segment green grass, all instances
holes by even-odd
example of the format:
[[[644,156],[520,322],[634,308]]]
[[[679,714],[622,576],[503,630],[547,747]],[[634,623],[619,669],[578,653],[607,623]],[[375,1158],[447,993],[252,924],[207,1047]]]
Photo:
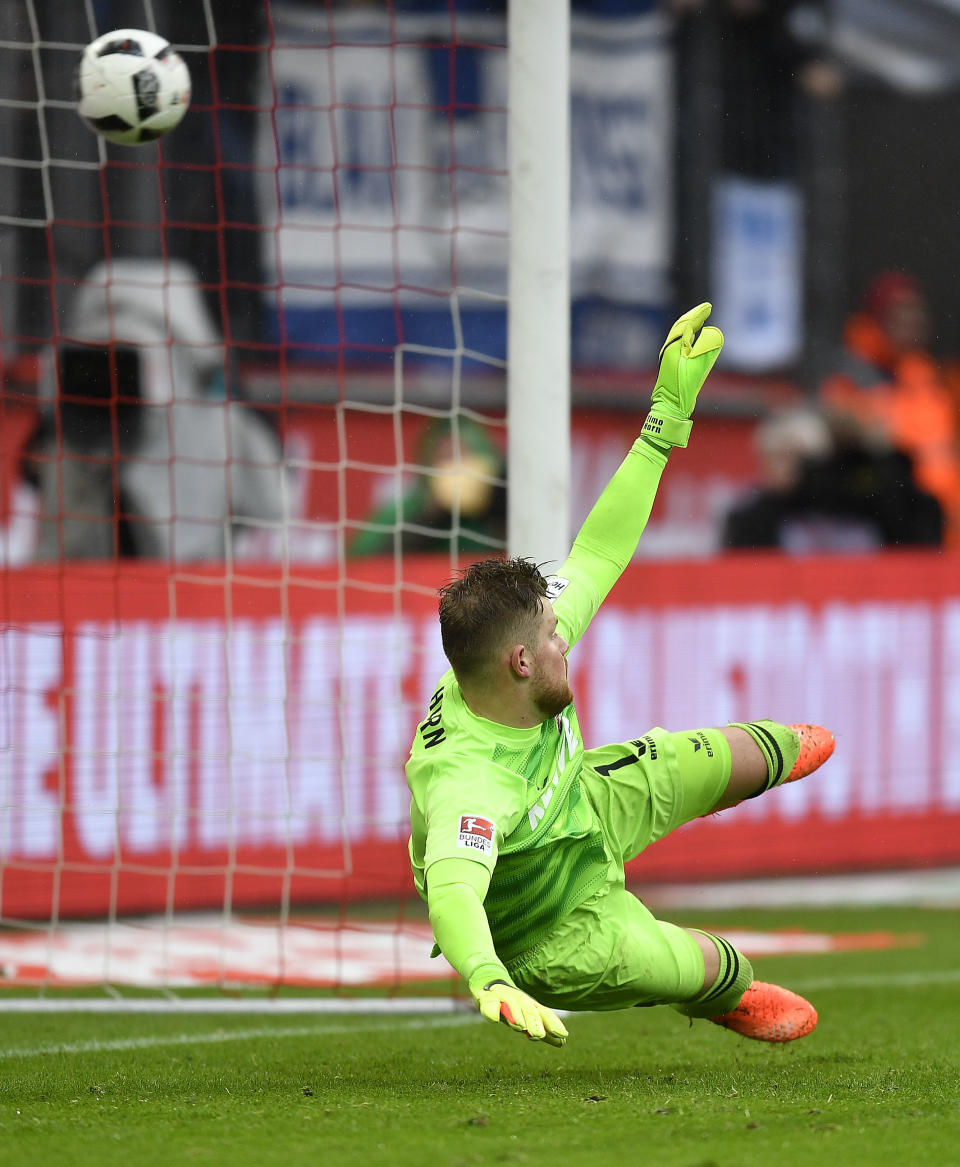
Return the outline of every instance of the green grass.
[[[896,909],[796,911],[700,914],[680,920],[722,931],[725,926],[923,933],[923,946],[819,956],[764,958],[754,962],[757,976],[794,986],[815,1001],[822,1020],[813,1036],[785,1047],[766,1047],[664,1009],[569,1017],[570,1041],[558,1052],[471,1017],[415,1018],[286,1016],[0,1015],[0,1164],[64,1164],[73,1167],[178,1163],[331,1167],[389,1164],[434,1167],[505,1163],[567,1167],[648,1164],[664,1167],[785,1167],[960,1163],[960,979],[960,926],[955,912]]]

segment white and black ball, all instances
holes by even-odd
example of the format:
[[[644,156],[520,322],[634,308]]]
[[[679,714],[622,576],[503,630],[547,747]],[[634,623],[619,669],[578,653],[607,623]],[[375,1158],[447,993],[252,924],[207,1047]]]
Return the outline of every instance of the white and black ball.
[[[162,36],[143,30],[121,29],[101,35],[86,47],[77,66],[76,83],[79,114],[95,132],[111,142],[126,145],[138,145],[156,140],[180,123],[188,107],[191,94],[189,70],[181,57]]]

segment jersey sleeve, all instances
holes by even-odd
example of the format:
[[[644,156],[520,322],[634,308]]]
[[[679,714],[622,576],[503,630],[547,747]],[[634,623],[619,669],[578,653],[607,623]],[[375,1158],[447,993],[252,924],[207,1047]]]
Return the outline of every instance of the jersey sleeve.
[[[443,778],[437,777],[426,788],[423,809],[426,832],[423,867],[426,874],[434,863],[444,859],[468,859],[481,864],[492,874],[503,838],[512,831],[524,810],[522,798],[523,789],[515,777],[494,764],[473,757],[460,760],[448,759],[448,768]]]
[[[453,968],[468,982],[480,972],[483,983],[495,979],[511,979],[497,956],[483,904],[490,878],[475,864],[464,860],[448,859],[439,861],[432,867],[428,895],[429,916],[437,945]]]
[[[578,534],[568,557],[555,576],[548,579],[548,596],[552,601],[561,633],[571,646],[579,640],[608,594],[632,558],[651,512],[662,472],[666,464],[666,455],[642,439],[638,438],[594,505]]]

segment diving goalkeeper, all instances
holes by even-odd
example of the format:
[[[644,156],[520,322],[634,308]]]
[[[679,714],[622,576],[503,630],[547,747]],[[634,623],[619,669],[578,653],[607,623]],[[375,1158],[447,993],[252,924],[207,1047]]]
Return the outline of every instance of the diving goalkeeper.
[[[635,552],[672,447],[687,445],[695,399],[723,345],[722,332],[705,324],[712,306],[703,303],[677,320],[663,345],[652,405],[638,438],[592,509],[557,575],[545,578],[534,563],[522,558],[478,561],[440,591],[439,615],[443,647],[452,668],[439,680],[405,766],[411,797],[410,855],[416,888],[426,900],[437,948],[463,977],[483,1017],[560,1047],[568,1033],[554,1010],[605,1010],[665,1004],[692,1018],[705,1018],[759,1041],[784,1042],[809,1034],[818,1020],[813,1006],[785,988],[754,981],[750,961],[724,938],[660,921],[624,885],[624,864],[678,826],[810,773],[831,755],[834,737],[822,727],[761,720],[675,733],[656,727],[630,741],[584,750],[568,678],[566,659]]]

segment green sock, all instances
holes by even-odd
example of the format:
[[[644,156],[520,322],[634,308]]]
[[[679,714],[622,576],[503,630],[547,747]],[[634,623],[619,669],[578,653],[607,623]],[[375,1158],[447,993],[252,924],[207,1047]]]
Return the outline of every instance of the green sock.
[[[800,743],[797,734],[787,726],[771,720],[763,720],[754,722],[730,723],[732,727],[740,728],[749,733],[761,750],[767,763],[768,775],[767,784],[752,797],[756,796],[782,783],[790,773],[799,755]]]
[[[701,930],[694,930],[706,936],[716,945],[720,955],[720,972],[715,982],[697,997],[690,1001],[673,1004],[672,1008],[686,1016],[693,1018],[710,1018],[719,1016],[734,1010],[753,980],[753,971],[750,961],[731,944],[723,938]]]

